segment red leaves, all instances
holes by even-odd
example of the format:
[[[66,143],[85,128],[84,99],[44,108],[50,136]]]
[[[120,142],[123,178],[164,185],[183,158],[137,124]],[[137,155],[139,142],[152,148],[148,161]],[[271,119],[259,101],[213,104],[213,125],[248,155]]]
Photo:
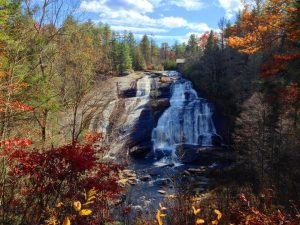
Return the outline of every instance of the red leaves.
[[[294,83],[292,84],[291,84],[285,88],[281,90],[279,96],[281,101],[288,104],[292,104],[297,102],[300,96],[300,92],[299,85],[300,84]]]
[[[0,148],[4,149],[0,152],[0,156],[9,155],[13,153],[12,150],[18,149],[21,148],[25,148],[31,145],[32,144],[31,140],[27,139],[21,139],[15,138],[13,139],[5,140],[1,142],[0,143]]]
[[[233,199],[229,201],[228,217],[229,217],[231,223],[238,224],[258,225],[261,224],[281,224],[294,225],[299,224],[300,220],[297,216],[290,215],[283,211],[278,209],[273,205],[271,200],[272,198],[272,190],[268,189],[262,193],[260,200],[259,200],[251,194],[247,194],[247,198],[243,192],[239,195],[238,199]],[[257,206],[258,200],[260,206]]]
[[[41,153],[35,149],[30,151],[25,148],[31,142],[28,140],[17,140],[4,142],[4,144],[10,146],[18,143],[17,148],[12,148],[8,151],[3,152],[8,158],[10,163],[9,168],[10,174],[15,177],[20,177],[28,179],[38,188],[29,193],[37,192],[50,193],[54,190],[59,190],[59,186],[63,181],[67,182],[69,186],[67,195],[72,194],[76,194],[78,188],[86,189],[94,187],[103,190],[105,190],[110,193],[110,188],[114,193],[120,191],[116,182],[117,178],[118,166],[113,164],[103,163],[97,162],[96,151],[89,145],[79,145],[81,144],[68,145],[57,148],[53,148]],[[30,185],[28,187],[30,190]]]
[[[30,112],[34,111],[34,108],[26,104],[24,104],[18,101],[6,101],[0,98],[0,112],[4,112],[5,111],[5,107],[8,106],[8,107],[17,111]]]
[[[23,211],[29,211],[33,213],[40,212],[44,212],[47,208],[51,208],[56,201],[67,202],[71,202],[75,199],[81,200],[83,191],[94,188],[97,192],[96,199],[92,200],[96,203],[91,206],[91,209],[100,222],[108,217],[108,202],[112,201],[117,197],[121,190],[118,183],[120,166],[107,162],[100,162],[97,156],[98,151],[96,152],[92,145],[88,145],[72,144],[46,150],[39,150],[26,148],[31,142],[28,140],[21,140],[15,139],[10,141],[2,142],[3,146],[13,146],[10,150],[3,153],[6,157],[7,161],[7,168],[11,184],[16,193],[14,200],[20,202],[18,208]],[[77,224],[93,224],[85,221]]]
[[[85,139],[87,142],[92,144],[104,138],[104,134],[102,133],[94,132],[92,133],[93,132],[86,134]]]
[[[269,77],[277,74],[286,70],[288,66],[289,62],[300,58],[300,54],[298,53],[296,54],[275,54],[271,57],[273,57],[273,59],[262,64],[261,68],[261,72],[262,76],[267,77]]]

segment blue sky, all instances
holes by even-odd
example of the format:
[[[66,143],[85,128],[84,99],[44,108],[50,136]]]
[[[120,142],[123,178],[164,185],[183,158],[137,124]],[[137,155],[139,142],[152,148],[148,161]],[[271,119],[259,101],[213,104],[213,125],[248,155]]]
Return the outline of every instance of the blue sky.
[[[182,42],[187,40],[191,33],[199,35],[206,31],[218,29],[218,20],[223,16],[229,19],[234,19],[235,15],[242,6],[241,0],[79,0],[80,13],[82,11],[82,18],[86,19],[90,19],[95,22],[100,22],[109,24],[113,30],[121,32],[125,30],[133,32],[138,39],[144,34],[152,35],[155,40],[159,43],[164,42],[174,43],[176,41]]]

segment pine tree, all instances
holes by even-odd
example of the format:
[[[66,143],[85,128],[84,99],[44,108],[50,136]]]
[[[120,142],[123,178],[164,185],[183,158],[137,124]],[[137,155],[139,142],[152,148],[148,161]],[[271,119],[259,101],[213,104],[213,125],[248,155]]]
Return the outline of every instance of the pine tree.
[[[210,54],[210,53],[214,52],[214,49],[215,51],[217,46],[216,43],[215,36],[213,31],[211,31],[207,41],[207,44],[206,44],[204,53],[206,54]]]
[[[151,63],[151,48],[149,39],[147,35],[144,35],[141,41],[140,45],[141,51],[144,57],[145,61],[147,65]]]
[[[198,45],[198,41],[196,35],[194,34],[192,34],[189,39],[188,42],[188,44],[186,48],[186,51],[189,57],[193,57],[198,55],[200,49]]]
[[[118,53],[119,63],[117,64],[117,68],[118,72],[122,74],[124,71],[132,69],[132,59],[130,55],[130,50],[128,44],[124,43],[120,43],[118,49]]]
[[[137,70],[144,70],[146,67],[145,59],[144,58],[140,48],[138,46],[135,50],[135,55],[134,60],[135,58],[133,65],[134,65],[134,69]]]

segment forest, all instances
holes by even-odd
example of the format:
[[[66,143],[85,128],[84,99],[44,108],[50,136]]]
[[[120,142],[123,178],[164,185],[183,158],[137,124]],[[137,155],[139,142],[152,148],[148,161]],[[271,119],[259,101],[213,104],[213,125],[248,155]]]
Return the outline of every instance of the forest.
[[[257,0],[245,5],[233,22],[223,17],[219,20],[218,29],[205,32],[201,35],[191,34],[187,42],[159,43],[150,35],[143,35],[139,40],[131,31],[116,32],[108,24],[79,20],[76,15],[76,9],[71,2],[60,0],[41,0],[38,4],[30,0],[0,0],[0,224],[7,225],[142,225],[245,224],[253,225],[300,224],[300,15],[300,2],[296,0]],[[128,173],[132,161],[108,160],[111,149],[119,147],[114,143],[122,129],[111,130],[111,136],[107,139],[104,133],[90,129],[91,123],[100,109],[106,107],[104,100],[112,95],[113,89],[94,100],[95,90],[100,89],[98,93],[116,79],[124,79],[134,73],[159,73],[170,70],[179,70],[185,78],[191,81],[197,91],[216,105],[216,110],[226,119],[226,127],[222,129],[222,135],[232,159],[228,167],[211,172],[215,184],[202,195],[192,192],[182,184],[173,194],[148,208],[149,214],[136,213],[123,199],[128,186],[132,185]],[[126,102],[116,106],[118,111],[110,117],[109,122],[115,125]],[[175,59],[185,59],[185,64],[178,67]],[[161,77],[162,82],[172,82],[169,78]],[[138,86],[135,81],[130,86]]]

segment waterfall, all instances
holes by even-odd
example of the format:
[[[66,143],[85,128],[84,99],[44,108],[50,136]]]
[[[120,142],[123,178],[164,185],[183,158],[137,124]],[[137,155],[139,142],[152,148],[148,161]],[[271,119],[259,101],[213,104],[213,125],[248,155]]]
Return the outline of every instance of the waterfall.
[[[201,146],[213,146],[212,139],[213,135],[216,135],[216,131],[212,117],[213,113],[211,105],[205,99],[198,97],[197,92],[194,90],[190,81],[181,78],[179,73],[175,72],[169,72],[167,76],[174,76],[179,78],[172,84],[172,95],[170,101],[170,107],[163,113],[158,122],[157,127],[153,130],[152,135],[153,148],[155,152],[159,151],[171,155],[173,159],[176,158],[176,145],[181,144],[185,144]]]

